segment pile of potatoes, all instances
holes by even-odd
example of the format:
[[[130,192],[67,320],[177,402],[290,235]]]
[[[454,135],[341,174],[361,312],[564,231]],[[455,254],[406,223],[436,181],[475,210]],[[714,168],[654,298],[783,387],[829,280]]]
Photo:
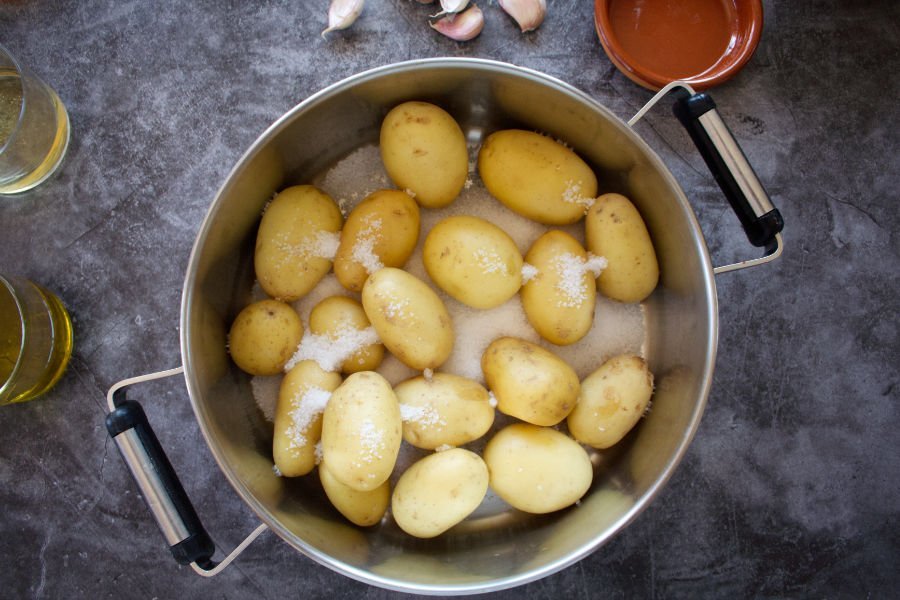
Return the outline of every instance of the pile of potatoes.
[[[643,416],[653,392],[653,378],[644,359],[626,354],[606,361],[583,381],[553,352],[523,339],[505,336],[493,341],[480,358],[485,384],[438,370],[454,348],[454,326],[446,305],[430,284],[402,270],[420,236],[420,211],[450,205],[466,185],[469,168],[465,136],[453,118],[438,106],[411,101],[393,108],[383,120],[379,148],[386,171],[398,189],[376,190],[345,216],[331,197],[311,185],[296,185],[279,192],[266,209],[258,230],[254,259],[258,283],[270,298],[249,305],[236,316],[229,335],[229,352],[240,369],[257,376],[284,373],[275,414],[273,452],[276,469],[284,476],[303,476],[317,468],[323,489],[337,510],[356,525],[369,526],[381,521],[390,505],[395,522],[406,532],[421,539],[437,536],[466,518],[480,505],[489,487],[513,508],[532,513],[547,513],[575,504],[591,486],[594,470],[584,445],[603,450],[618,442]],[[478,172],[488,192],[511,210],[547,226],[571,224],[585,218],[586,249],[569,234],[551,228],[523,255],[500,226],[475,216],[458,215],[441,220],[424,238],[423,261],[432,284],[461,303],[481,310],[499,306],[518,293],[530,325],[553,345],[575,344],[591,329],[597,292],[620,302],[641,302],[657,286],[658,268],[652,241],[638,211],[624,195],[599,193],[593,170],[571,149],[539,133],[506,129],[487,136],[478,154]],[[340,284],[354,297],[330,296],[312,310],[308,333],[291,303],[308,294],[332,268]],[[346,340],[361,340],[331,363],[317,359],[291,360],[306,334],[347,346]],[[421,374],[393,387],[377,370],[386,351]],[[433,452],[406,468],[391,491],[390,480],[402,443]],[[485,436],[494,425],[495,409],[517,420],[495,432],[480,454],[461,447]],[[556,428],[565,420],[568,434]]]

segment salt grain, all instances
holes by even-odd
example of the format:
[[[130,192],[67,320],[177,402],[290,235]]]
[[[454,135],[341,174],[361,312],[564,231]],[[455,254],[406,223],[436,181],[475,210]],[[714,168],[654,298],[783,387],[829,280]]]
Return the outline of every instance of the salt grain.
[[[304,360],[313,360],[325,371],[337,371],[343,363],[354,354],[367,346],[378,343],[379,339],[373,327],[360,329],[347,325],[329,335],[325,334],[315,334],[307,329],[302,338],[300,344],[294,354],[284,367],[285,372],[289,371],[298,363]]]
[[[506,273],[506,265],[500,255],[495,251],[482,248],[477,248],[473,253],[476,261],[483,274]]]
[[[255,376],[250,380],[251,390],[258,407],[267,421],[274,421],[280,387],[283,376],[277,375],[275,376]]]
[[[582,192],[582,181],[576,181],[570,180],[566,182],[567,186],[563,193],[562,198],[564,202],[582,205],[586,211],[595,203],[595,199],[590,197],[584,196]]]
[[[375,244],[380,241],[382,224],[381,219],[371,217],[371,215],[363,221],[364,227],[360,232],[354,243],[351,255],[353,260],[361,265],[370,275],[385,267],[375,252]]]
[[[314,448],[315,463],[316,465],[321,464],[324,455],[322,442],[321,441],[317,442]]]
[[[521,271],[521,275],[522,283],[524,284],[526,283],[538,275],[538,268],[528,263],[523,263]]]
[[[492,408],[496,408],[498,404],[497,398],[495,396],[493,392],[494,391],[489,391],[489,404]]]
[[[283,475],[278,466],[277,465],[273,465],[272,470],[276,477],[282,477]]]
[[[407,404],[400,404],[401,421],[405,422],[409,422],[428,427],[439,425],[441,426],[446,425],[446,421],[442,419],[440,414],[434,407],[429,405],[421,406],[415,406]]]
[[[423,377],[424,377],[426,381],[432,381],[433,376],[434,372],[431,368],[427,368],[423,370]]]
[[[453,449],[453,446],[452,446],[448,444],[443,444],[435,448],[435,452],[445,452],[445,451]]]
[[[365,454],[361,457],[364,462],[369,463],[373,462],[378,459],[382,458],[382,453],[385,447],[382,431],[376,427],[372,421],[366,420],[361,425],[359,433],[359,437]]]
[[[556,287],[557,291],[562,297],[557,302],[557,306],[571,308],[580,306],[587,298],[587,287],[594,285],[593,280],[589,278],[586,280],[585,275],[591,273],[595,279],[607,267],[607,260],[603,257],[593,255],[589,253],[586,260],[576,255],[569,253],[563,253],[554,259],[553,266],[559,278]]]
[[[331,396],[331,392],[312,386],[304,391],[300,398],[292,398],[292,405],[296,407],[289,413],[291,423],[285,432],[289,441],[288,448],[302,448],[308,444],[308,440],[305,435],[310,426],[324,411]]]

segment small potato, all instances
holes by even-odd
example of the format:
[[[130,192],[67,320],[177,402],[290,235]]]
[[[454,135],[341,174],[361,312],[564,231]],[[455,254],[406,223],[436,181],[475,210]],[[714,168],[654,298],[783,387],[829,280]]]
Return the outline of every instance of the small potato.
[[[484,458],[490,473],[490,487],[504,500],[515,508],[526,512],[540,514],[552,512],[574,504],[588,491],[593,478],[593,468],[587,452],[576,442],[562,433],[553,429],[522,423],[507,426],[496,434],[485,447]]]
[[[552,230],[541,236],[532,246],[526,255],[525,261],[537,269],[537,274],[524,284],[521,294],[523,308],[530,323],[542,337],[553,344],[566,345],[577,342],[589,332],[593,324],[596,295],[595,274],[590,270],[597,259],[591,258],[576,239],[561,231]]]
[[[300,317],[290,305],[274,300],[264,300],[247,305],[236,317],[230,329],[228,338],[229,350],[233,360],[243,371],[255,375],[275,375],[280,373],[297,348],[303,334],[303,326]]]
[[[389,480],[374,489],[369,491],[360,491],[346,485],[333,476],[323,461],[318,470],[323,488],[332,504],[341,514],[353,523],[359,526],[365,527],[374,525],[381,521],[389,505],[391,492]]]
[[[468,176],[468,152],[464,134],[452,116],[437,106],[423,102],[406,102],[392,109],[383,121],[380,134],[380,148],[382,161],[389,176],[399,189],[407,189],[414,193],[415,200],[423,207],[436,208],[447,206],[457,197],[464,186]]]
[[[640,214],[628,198],[619,194],[605,194],[600,196],[588,212],[585,225],[586,241],[589,252],[607,259],[608,265],[597,280],[598,290],[606,297],[625,303],[640,302],[650,295],[657,285],[659,277],[659,267],[650,235]]]
[[[452,321],[444,304],[436,293],[424,282],[400,269],[384,268],[369,277],[362,291],[362,304],[366,314],[386,348],[400,361],[416,370],[435,369],[445,362],[452,351],[454,340]]]
[[[398,481],[392,496],[392,514],[400,528],[410,535],[421,538],[435,537],[462,521],[479,506],[487,491],[489,476],[485,463],[476,453],[460,448],[456,448],[427,456],[410,466]]]
[[[360,303],[354,299],[342,296],[332,296],[323,300],[312,309],[309,319],[309,329],[313,334],[329,336],[340,349],[345,349],[346,344],[359,336],[359,332],[365,330],[371,326]],[[346,375],[362,371],[373,371],[380,365],[384,355],[384,346],[378,342],[364,346],[353,352],[340,366],[340,371]]]
[[[402,439],[402,423],[397,399],[389,383],[380,375],[374,372],[359,372],[351,375],[333,392],[324,413],[322,429],[322,444],[323,460],[333,475],[344,484],[359,491],[371,491],[383,484],[389,477],[394,467]]]
[[[322,416],[332,392],[342,383],[339,374],[323,371],[316,362],[309,360],[298,362],[284,377],[280,387],[274,423],[273,454],[275,464],[283,476],[291,477],[304,475],[312,471],[316,464],[315,447],[321,438]]]
[[[349,290],[359,292],[370,274],[384,267],[401,267],[412,254],[418,241],[420,219],[418,205],[407,193],[396,190],[380,190],[369,195],[352,210],[341,232],[340,245],[334,260],[334,272],[340,283]]]
[[[549,225],[561,225],[574,223],[580,220],[597,193],[597,179],[590,166],[570,149],[548,137],[534,132],[519,130],[503,130],[491,134],[482,145],[478,159],[479,173],[488,191],[510,209],[537,222]]]
[[[343,217],[336,203],[325,193],[310,185],[301,185],[288,188],[277,194],[266,209],[258,230],[254,258],[255,272],[260,285],[266,293],[274,298],[288,302],[292,302],[307,294],[330,270],[339,238]]]
[[[457,446],[473,441],[483,436],[493,424],[495,411],[491,405],[488,391],[476,381],[448,373],[434,373],[430,379],[420,376],[409,379],[393,388],[399,400],[403,422],[403,439],[415,447],[432,450],[444,445]]]
[[[468,216],[454,216],[442,220],[432,228],[425,240],[423,250],[423,263],[430,277],[441,289],[457,300],[473,308],[488,309],[501,305],[515,295],[521,286],[522,257],[514,241],[500,228],[484,219]]]
[[[599,449],[609,448],[621,440],[637,423],[644,414],[653,392],[653,376],[644,360],[638,356],[622,355],[609,359],[583,381],[577,404],[568,417],[567,424],[570,432],[578,441]]]
[[[548,426],[557,424],[567,416],[574,406],[579,392],[579,383],[577,375],[571,367],[550,351],[524,340],[511,337],[501,337],[491,343],[482,356],[481,363],[487,385],[497,399],[497,408],[503,413],[533,424]]]

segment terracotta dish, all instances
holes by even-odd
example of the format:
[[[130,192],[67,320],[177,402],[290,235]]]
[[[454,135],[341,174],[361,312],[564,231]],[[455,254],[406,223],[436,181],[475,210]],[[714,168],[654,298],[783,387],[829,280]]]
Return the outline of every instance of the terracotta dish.
[[[761,0],[595,0],[595,23],[601,44],[614,65],[633,81],[651,90],[657,90],[673,80],[686,80],[696,89],[705,89],[725,81],[738,72],[750,58],[757,47],[762,30],[763,12]]]

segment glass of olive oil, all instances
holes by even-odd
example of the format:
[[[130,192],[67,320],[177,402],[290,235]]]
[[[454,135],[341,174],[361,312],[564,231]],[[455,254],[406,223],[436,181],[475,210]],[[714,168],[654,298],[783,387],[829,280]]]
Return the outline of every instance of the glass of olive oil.
[[[36,398],[50,389],[64,373],[73,349],[73,331],[70,317],[60,300],[53,294],[42,287],[26,279],[0,276],[0,405],[23,402]]]
[[[70,132],[68,115],[65,107],[55,92],[21,64],[0,43],[0,196],[22,193],[35,187],[50,177],[62,163],[69,142]]]

